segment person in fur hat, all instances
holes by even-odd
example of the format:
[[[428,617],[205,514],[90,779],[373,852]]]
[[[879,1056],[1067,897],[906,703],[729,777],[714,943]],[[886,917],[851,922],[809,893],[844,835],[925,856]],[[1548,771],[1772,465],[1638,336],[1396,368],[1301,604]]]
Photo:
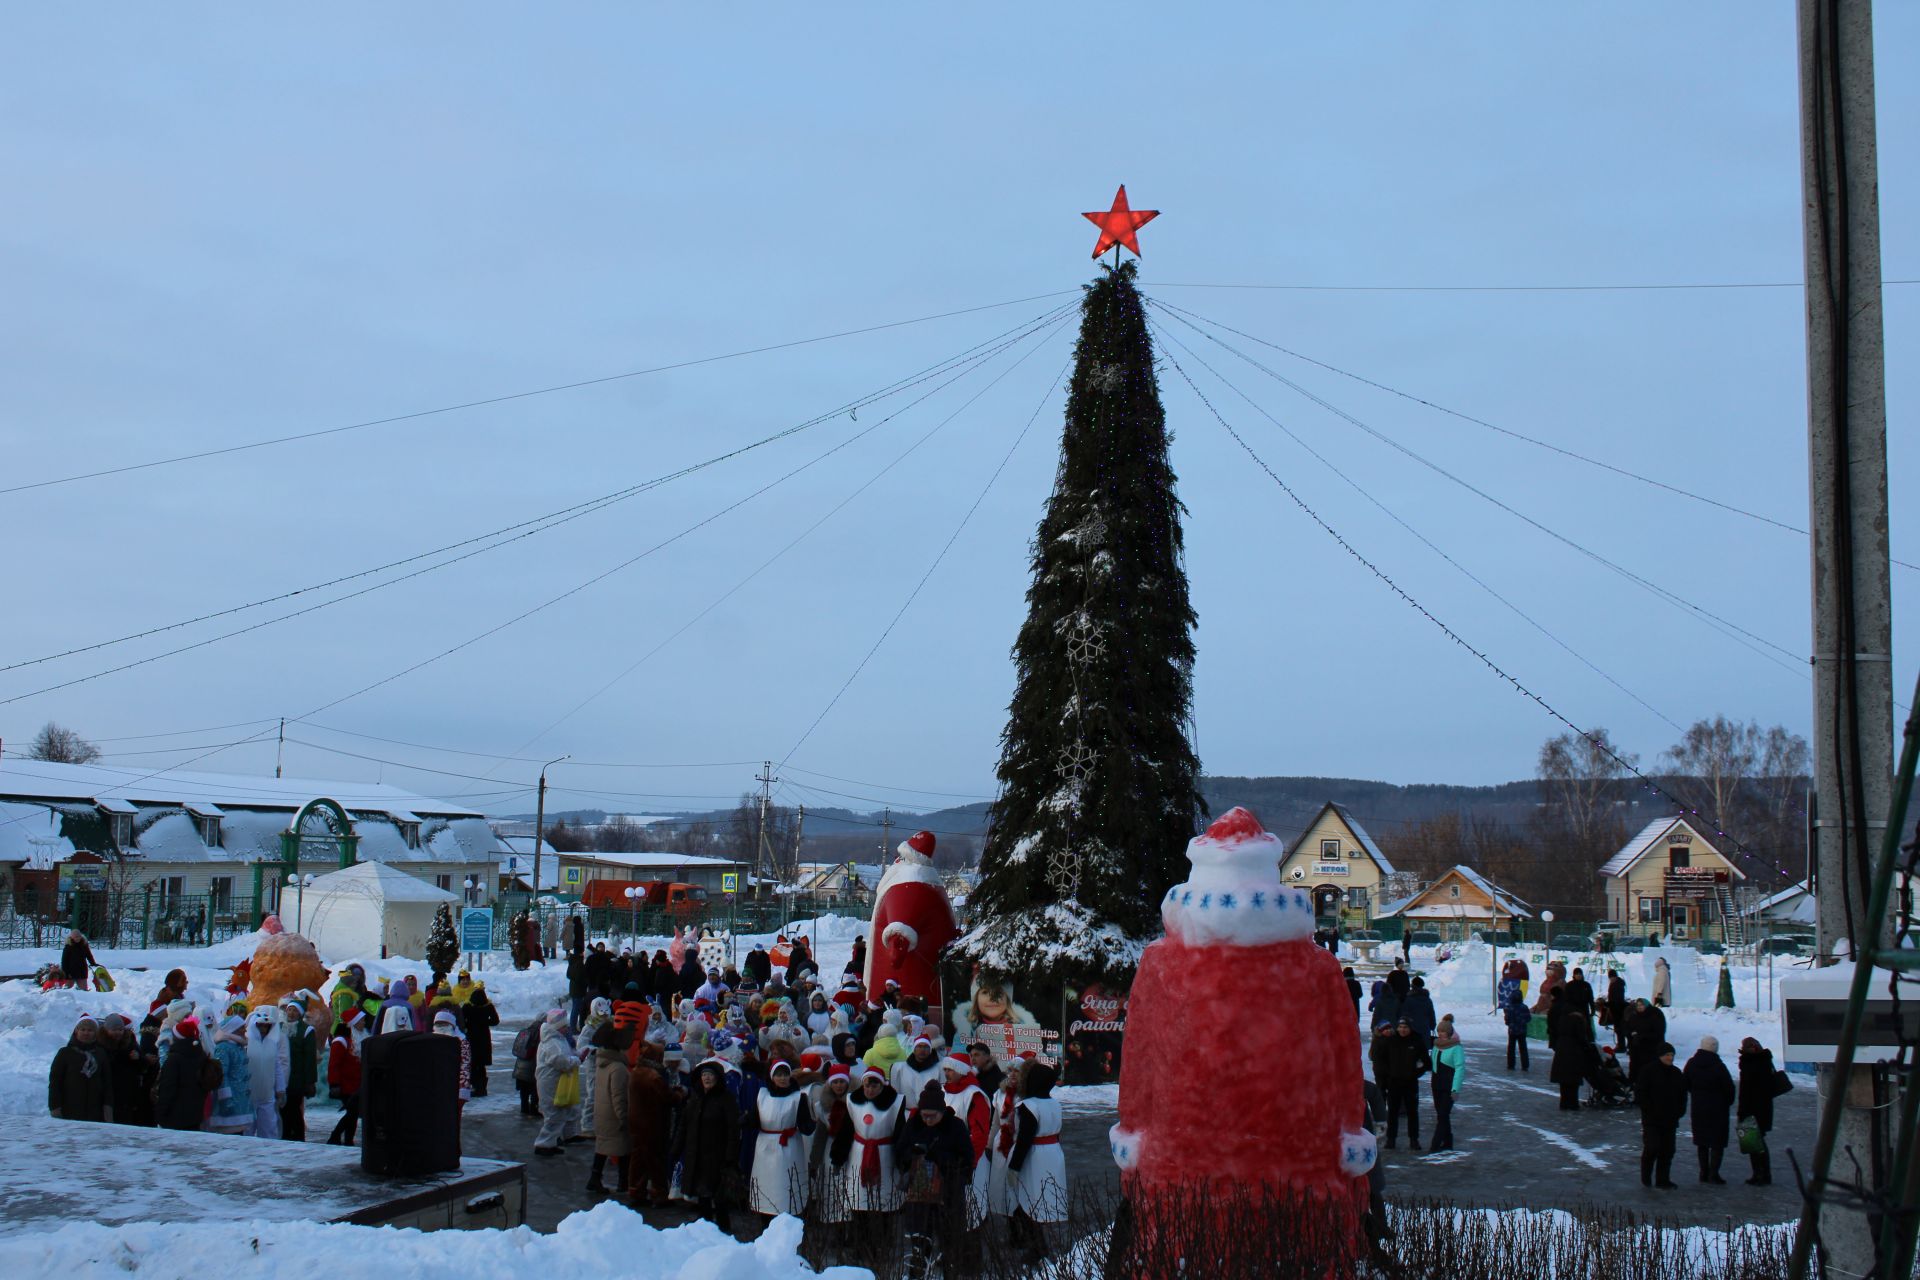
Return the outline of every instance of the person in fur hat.
[[[709,1058],[696,1066],[693,1086],[683,1104],[673,1157],[680,1163],[682,1195],[695,1202],[701,1216],[715,1223],[723,1232],[729,1230],[729,1213],[740,1174],[738,1160],[741,1123],[740,1108],[724,1082],[728,1073],[722,1061]]]
[[[68,1041],[53,1057],[49,1078],[48,1107],[54,1118],[109,1123],[113,1118],[114,1069],[100,1038],[98,1024],[90,1014],[81,1014]]]

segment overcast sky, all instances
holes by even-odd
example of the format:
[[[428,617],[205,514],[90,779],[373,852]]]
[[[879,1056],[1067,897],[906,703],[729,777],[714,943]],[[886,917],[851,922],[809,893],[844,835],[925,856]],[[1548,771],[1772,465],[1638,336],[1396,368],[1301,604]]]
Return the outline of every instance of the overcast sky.
[[[197,461],[0,495],[8,574],[0,666],[355,573],[640,484],[857,400],[1072,300],[1114,185],[1163,215],[1141,233],[1149,294],[1388,386],[1797,526],[1806,524],[1804,329],[1799,291],[1446,292],[1199,289],[1193,283],[1417,286],[1796,281],[1802,272],[1792,6],[1736,4],[1349,10],[1331,6],[762,6],[720,22],[711,7],[425,4],[304,13],[233,8],[199,25],[175,12],[11,5],[0,45],[0,488],[1018,299],[1014,306]],[[180,656],[0,706],[9,750],[51,717],[104,740],[118,767],[271,771],[272,744],[213,749],[415,666],[689,529],[844,441],[814,466],[557,604],[288,729],[289,773],[384,781],[513,810],[546,757],[675,768],[558,767],[557,806],[687,808],[739,794],[760,758],[788,759],[784,799],[926,805],[990,794],[1026,581],[1026,545],[1052,482],[1062,403],[1054,396],[983,501],[982,488],[1063,367],[1072,326],[1036,337],[885,422],[932,383],[450,568]],[[1198,617],[1197,746],[1206,771],[1483,783],[1525,776],[1555,724],[1373,579],[1259,472],[1168,367],[1162,370]],[[1805,661],[1747,647],[1211,346],[1231,391],[1173,349],[1226,417],[1324,519],[1450,626],[1565,713],[1652,759],[1695,717],[1723,713],[1808,729]],[[1796,656],[1809,648],[1806,539],[1588,466],[1232,338],[1325,400],[1556,532]],[[1884,274],[1918,277],[1919,10],[1890,4],[1877,12]],[[1900,497],[1914,470],[1912,361],[1920,288],[1891,288],[1886,303],[1896,556],[1920,562]],[[99,671],[327,598],[324,594],[0,675],[0,699]],[[1247,405],[1240,391],[1579,656],[1524,621]],[[1895,568],[1897,689],[1912,687],[1915,572]],[[820,718],[977,499],[981,504],[922,593],[830,712]],[[983,395],[746,585],[742,581],[985,387]]]

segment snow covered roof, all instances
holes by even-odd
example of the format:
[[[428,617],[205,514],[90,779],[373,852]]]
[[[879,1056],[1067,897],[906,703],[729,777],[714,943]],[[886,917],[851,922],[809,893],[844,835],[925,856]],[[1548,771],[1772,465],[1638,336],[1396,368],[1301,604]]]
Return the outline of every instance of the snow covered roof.
[[[745,865],[737,860],[666,852],[572,852],[558,855],[573,863],[608,865],[634,869],[663,869],[692,866],[697,867],[735,867]]]
[[[477,810],[381,784],[322,779],[274,778],[180,771],[166,771],[8,759],[0,761],[0,799],[37,799],[87,803],[104,807],[121,802],[294,810],[316,797],[330,797],[351,813],[368,812],[412,815],[481,817]]]
[[[1691,835],[1692,840],[1718,855],[1718,850],[1682,816],[1665,816],[1652,821],[1624,845],[1597,873],[1601,877],[1625,876],[1633,865],[1657,847],[1661,847],[1665,838],[1677,827],[1682,828]],[[1733,865],[1733,873],[1743,879],[1746,875]]]
[[[1385,905],[1375,914],[1375,918],[1388,918],[1401,915],[1417,918],[1450,918],[1461,914],[1461,904],[1423,901],[1451,877],[1456,875],[1487,895],[1498,915],[1522,919],[1532,918],[1533,914],[1528,904],[1510,892],[1501,888],[1469,867],[1456,864],[1431,884],[1418,892]]]
[[[72,840],[63,833],[63,815],[51,806],[0,801],[0,863],[18,864],[28,870],[45,870],[72,857],[76,850]]]
[[[368,898],[375,901],[451,903],[460,901],[459,896],[380,862],[359,862],[352,866],[316,877],[312,885],[305,890],[307,897],[336,895]]]

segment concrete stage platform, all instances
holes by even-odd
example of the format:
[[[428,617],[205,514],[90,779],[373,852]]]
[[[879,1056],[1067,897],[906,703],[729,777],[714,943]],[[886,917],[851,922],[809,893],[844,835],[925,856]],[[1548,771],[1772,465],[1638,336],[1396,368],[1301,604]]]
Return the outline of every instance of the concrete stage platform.
[[[526,1189],[524,1164],[466,1158],[457,1173],[405,1178],[382,1178],[362,1172],[357,1148],[57,1120],[47,1117],[8,1116],[0,1127],[0,1236],[52,1230],[70,1220],[112,1224],[147,1221],[309,1220],[412,1227],[422,1230],[519,1226],[524,1220]]]

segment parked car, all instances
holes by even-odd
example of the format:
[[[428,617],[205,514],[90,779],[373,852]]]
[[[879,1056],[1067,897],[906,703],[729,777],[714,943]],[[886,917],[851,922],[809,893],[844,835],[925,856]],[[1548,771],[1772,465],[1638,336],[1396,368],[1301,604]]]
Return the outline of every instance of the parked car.
[[[1758,945],[1758,955],[1802,955],[1802,938],[1797,935],[1777,935],[1761,939]]]
[[[1623,935],[1614,939],[1612,948],[1615,952],[1644,951],[1647,944],[1646,937]]]

